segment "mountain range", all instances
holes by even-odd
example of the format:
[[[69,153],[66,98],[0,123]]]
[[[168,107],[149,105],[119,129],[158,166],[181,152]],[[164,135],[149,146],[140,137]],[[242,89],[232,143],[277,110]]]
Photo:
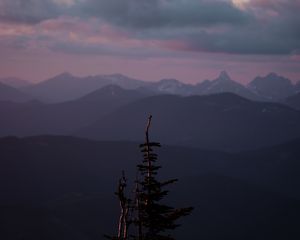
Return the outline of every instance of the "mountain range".
[[[136,166],[143,158],[138,149],[139,143],[143,142],[146,121],[149,115],[153,115],[150,136],[151,140],[161,142],[164,146],[157,151],[162,168],[159,172],[159,178],[179,178],[179,182],[171,188],[166,200],[173,206],[191,206],[195,208],[191,216],[185,217],[183,227],[175,231],[176,239],[199,239],[266,240],[299,239],[300,194],[298,190],[300,185],[300,105],[299,84],[294,85],[287,79],[272,73],[264,77],[258,77],[246,86],[233,81],[224,70],[216,79],[202,82],[194,85],[182,83],[175,79],[166,79],[156,82],[146,82],[120,75],[93,76],[80,78],[66,73],[37,84],[28,84],[20,80],[6,80],[0,83],[0,239],[63,240],[89,240],[104,239],[103,234],[115,234],[118,218],[119,204],[114,193],[120,173],[125,170],[130,183],[134,183],[136,175]]]
[[[216,149],[230,151],[236,151],[246,149],[251,149],[280,143],[300,137],[300,112],[283,104],[252,101],[231,93],[224,93],[201,96],[153,95],[146,91],[124,89],[115,85],[110,85],[104,87],[76,100],[66,102],[49,104],[36,101],[31,101],[24,103],[19,103],[0,101],[0,136],[14,135],[19,136],[28,136],[44,134],[55,134],[72,135],[94,139],[107,140],[127,140],[136,141],[141,138],[144,126],[144,120],[152,113],[157,120],[154,124],[155,128],[154,137],[167,144],[190,146],[207,149]]]
[[[233,93],[248,99],[255,100],[264,100],[264,96],[262,95],[257,94],[253,92],[249,89],[241,84],[232,80],[228,74],[224,71],[222,71],[219,76],[219,77],[214,80],[210,81],[208,80],[199,84],[196,85],[195,91],[192,95],[207,95],[226,92]]]
[[[42,100],[46,102],[61,102],[74,100],[108,85],[117,85],[124,88],[129,89],[135,89],[142,86],[146,84],[146,83],[140,80],[133,79],[120,74],[108,75],[87,76],[82,78],[74,76],[69,73],[63,73],[50,79],[22,88],[23,91],[30,95]]]
[[[270,101],[275,100],[282,100],[296,93],[297,89],[297,85],[293,85],[289,79],[285,78],[274,73],[271,73],[264,77],[256,77],[253,81],[248,84],[248,88],[258,95],[263,97]]]
[[[76,135],[95,139],[108,140],[130,140],[135,141],[141,138],[141,134],[143,134],[144,121],[150,113],[158,119],[154,124],[154,129],[153,136],[162,142],[168,144],[198,147],[205,149],[238,150],[258,148],[263,146],[276,144],[300,137],[300,112],[296,110],[278,103],[257,102],[246,99],[234,94],[228,93],[223,93],[214,95],[185,97],[172,95],[164,95],[154,96],[142,99],[123,106],[116,111],[106,115],[87,127],[80,130]]]
[[[0,102],[0,115],[2,116],[0,119],[0,135],[2,136],[11,135],[24,136],[40,134],[70,134],[79,129],[87,126],[107,114],[117,109],[118,107],[147,96],[147,95],[135,90],[126,90],[114,85],[108,85],[85,96],[76,100],[59,103],[46,104],[38,101],[32,101],[23,103],[5,102]]]
[[[231,79],[227,72],[223,70],[216,79],[203,81],[194,85],[183,83],[175,79],[165,79],[155,82],[148,82],[128,77],[120,74],[106,75],[101,75],[82,77],[76,77],[69,73],[63,73],[47,80],[34,84],[30,84],[26,81],[14,78],[0,79],[1,82],[12,87],[16,88],[24,94],[43,102],[54,103],[75,100],[98,89],[108,85],[117,85],[126,89],[134,89],[155,95],[160,94],[173,94],[185,96],[198,95],[207,95],[217,93],[229,92],[234,93],[248,99],[259,101],[279,101],[284,102],[285,98],[295,94],[300,91],[299,84],[294,85],[290,80],[274,73],[271,73],[263,77],[257,77],[247,85],[243,85]],[[4,93],[2,99],[12,101],[15,99],[9,98],[5,99]]]
[[[150,113],[158,119],[154,136],[164,143],[185,146],[189,146],[206,149],[215,149],[229,151],[237,151],[262,147],[277,144],[300,137],[300,98],[291,82],[287,79],[272,73],[264,77],[257,78],[246,87],[232,80],[224,70],[217,79],[208,80],[196,85],[184,84],[175,79],[164,79],[158,82],[151,83],[129,78],[122,75],[95,76],[84,78],[75,77],[67,73],[58,76],[38,84],[17,88],[0,83],[0,127],[0,136],[14,135],[19,136],[28,136],[44,134],[59,134],[83,137],[100,140],[124,140],[137,141],[143,131],[144,121]],[[283,93],[269,89],[274,81],[274,89],[284,89]],[[35,92],[36,99],[29,96],[29,90]],[[63,98],[76,99],[60,102]],[[53,99],[49,102],[40,99]],[[273,102],[280,99],[281,103]],[[250,88],[257,90],[250,91]]]

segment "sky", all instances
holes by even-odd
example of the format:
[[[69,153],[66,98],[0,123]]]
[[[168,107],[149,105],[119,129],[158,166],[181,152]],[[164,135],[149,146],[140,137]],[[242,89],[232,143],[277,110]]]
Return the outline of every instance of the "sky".
[[[300,80],[300,0],[0,0],[0,77],[13,76],[37,82],[67,71],[79,76],[119,73],[140,79],[155,81],[164,78],[175,78],[187,83],[193,83],[216,78],[220,71],[225,70],[237,81],[244,83],[251,81],[255,76],[274,72],[289,78],[294,82]]]

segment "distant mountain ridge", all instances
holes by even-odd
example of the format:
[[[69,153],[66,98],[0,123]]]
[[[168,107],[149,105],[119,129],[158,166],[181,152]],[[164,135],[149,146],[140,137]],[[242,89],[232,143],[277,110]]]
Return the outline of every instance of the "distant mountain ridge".
[[[0,136],[11,135],[26,136],[40,134],[69,134],[76,130],[92,123],[107,114],[115,110],[121,106],[148,96],[148,95],[136,90],[127,90],[115,85],[108,85],[76,100],[59,103],[48,104],[37,102],[18,103],[8,102],[0,102]]]
[[[47,102],[60,102],[69,101],[77,99],[98,89],[108,85],[117,85],[123,88],[128,89],[135,89],[142,86],[146,84],[145,82],[127,77],[123,75],[118,74],[110,75],[101,75],[82,77],[76,77],[69,73],[63,73],[52,78],[42,82],[23,88],[24,91]]]
[[[147,118],[147,115],[152,114],[160,120],[153,124],[156,131],[153,132],[154,137],[161,140],[161,142],[169,144],[198,147],[206,149],[231,150],[235,150],[252,149],[279,143],[300,137],[300,112],[281,104],[251,101],[234,94],[228,93],[222,93],[213,95],[184,97],[172,95],[161,95],[141,99],[124,106],[100,119],[86,128],[81,130],[76,134],[79,136],[102,140],[128,140],[135,141],[140,138],[144,128],[143,119]]]
[[[271,73],[263,77],[257,77],[248,84],[247,85],[243,85],[231,79],[229,75],[226,71],[222,71],[216,79],[212,80],[206,80],[195,85],[183,83],[175,79],[164,79],[158,82],[152,83],[148,87],[157,92],[162,93],[173,94],[177,94],[185,96],[196,95],[207,95],[219,93],[223,93],[227,92],[236,94],[245,98],[257,101],[276,101],[274,102],[283,101],[287,97],[292,95],[299,91],[300,91],[300,83],[294,84],[288,79],[278,75],[275,73]]]
[[[248,88],[258,95],[262,96],[268,100],[273,101],[271,100],[279,101],[277,100],[282,100],[289,96],[290,96],[296,93],[296,85],[293,85],[291,81],[288,79],[278,75],[275,73],[271,73],[264,77],[256,77],[253,81],[248,84]]]
[[[0,101],[5,101],[20,102],[24,102],[32,100],[33,98],[29,95],[25,93],[20,90],[5,84],[0,82]]]
[[[124,89],[117,85],[108,85],[75,100],[59,103],[46,104],[36,101],[21,103],[0,101],[0,136],[14,135],[21,136],[44,134],[61,134],[76,135],[94,139],[109,140],[137,140],[143,131],[143,120],[151,113],[159,119],[156,135],[164,143],[171,144],[232,151],[255,148],[287,141],[300,136],[300,112],[296,110],[278,103],[256,102],[232,93],[222,93],[199,96],[195,95],[189,96],[153,94],[151,90],[139,89]]]
[[[187,84],[183,83],[176,79],[161,79],[160,81],[154,82],[149,82],[146,86],[145,84],[144,89],[147,89],[157,94],[170,94],[181,95],[185,96],[194,94],[194,86],[191,84]]]
[[[202,95],[207,95],[226,92],[233,93],[248,99],[255,100],[263,100],[263,97],[252,92],[246,87],[241,84],[237,82],[232,80],[226,71],[222,71],[219,76],[219,77],[214,80],[210,81],[209,80],[199,84],[196,87],[195,94]]]
[[[0,83],[3,83],[9,86],[16,88],[20,88],[31,85],[32,83],[29,82],[29,81],[13,77],[9,77],[5,78],[0,78]]]
[[[257,77],[245,86],[231,79],[229,75],[226,71],[222,71],[216,79],[212,80],[207,80],[194,84],[188,84],[181,82],[176,79],[165,79],[155,82],[144,81],[128,77],[121,74],[103,75],[99,75],[83,77],[77,77],[69,73],[63,73],[39,83],[20,88],[26,93],[46,102],[60,102],[74,100],[107,85],[118,85],[123,88],[128,89],[134,89],[151,92],[153,94],[173,94],[186,96],[195,95],[207,95],[217,93],[229,92],[237,94],[248,99],[259,101],[281,101],[287,97],[292,95],[300,90],[299,84],[293,85],[290,80],[274,73],[271,73],[263,77]]]

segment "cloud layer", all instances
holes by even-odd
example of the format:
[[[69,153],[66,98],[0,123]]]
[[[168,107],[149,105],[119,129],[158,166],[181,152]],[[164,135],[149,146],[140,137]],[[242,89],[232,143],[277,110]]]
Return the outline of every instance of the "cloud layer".
[[[54,18],[58,16],[64,12],[60,9],[58,5],[52,0],[0,0],[0,21],[18,23],[35,24],[43,21],[44,20]]]
[[[298,0],[293,1],[271,0],[254,0],[238,4],[239,1],[219,0],[212,1],[204,0],[121,0],[15,0],[0,0],[0,20],[7,23],[37,25],[50,20],[55,21],[63,17],[73,17],[86,23],[95,18],[100,29],[102,25],[109,25],[114,28],[127,33],[131,38],[141,40],[172,40],[181,41],[182,45],[186,45],[186,50],[194,51],[223,52],[245,54],[289,54],[300,49],[300,32],[298,24],[300,20],[298,13],[300,9]],[[99,34],[96,26],[90,34]],[[63,30],[68,32],[67,28]]]
[[[0,0],[0,51],[18,53],[48,52],[81,55],[102,55],[135,58],[194,58],[194,54],[228,54],[245,56],[272,55],[277,59],[281,56],[289,59],[293,62],[298,62],[300,49],[300,0],[153,0],[21,0]]]

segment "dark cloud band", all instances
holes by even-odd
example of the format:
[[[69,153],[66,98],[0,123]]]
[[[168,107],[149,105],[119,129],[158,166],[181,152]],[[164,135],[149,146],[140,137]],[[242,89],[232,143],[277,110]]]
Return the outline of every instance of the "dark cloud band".
[[[0,0],[0,21],[17,23],[34,24],[38,23],[47,19],[54,18],[62,14],[62,10],[51,0]]]
[[[219,24],[239,24],[247,22],[249,19],[249,15],[241,11],[228,2],[220,1],[192,0],[188,1],[178,0],[125,0],[121,1],[117,0],[102,1],[96,0],[87,0],[84,5],[82,5],[78,13],[87,16],[97,17],[121,26],[140,29],[145,28],[175,27],[196,26]]]
[[[76,0],[70,5],[59,4],[59,0],[0,0],[0,21],[31,24],[37,24],[45,20],[67,15],[83,19],[98,18],[99,24],[104,23],[126,31],[133,38],[141,40],[172,40],[181,41],[186,47],[179,50],[221,52],[243,54],[288,54],[300,50],[300,30],[299,26],[300,18],[299,12],[300,8],[299,1],[265,0],[251,0],[245,9],[240,9],[228,0]],[[87,51],[91,48],[84,47],[82,51]]]

